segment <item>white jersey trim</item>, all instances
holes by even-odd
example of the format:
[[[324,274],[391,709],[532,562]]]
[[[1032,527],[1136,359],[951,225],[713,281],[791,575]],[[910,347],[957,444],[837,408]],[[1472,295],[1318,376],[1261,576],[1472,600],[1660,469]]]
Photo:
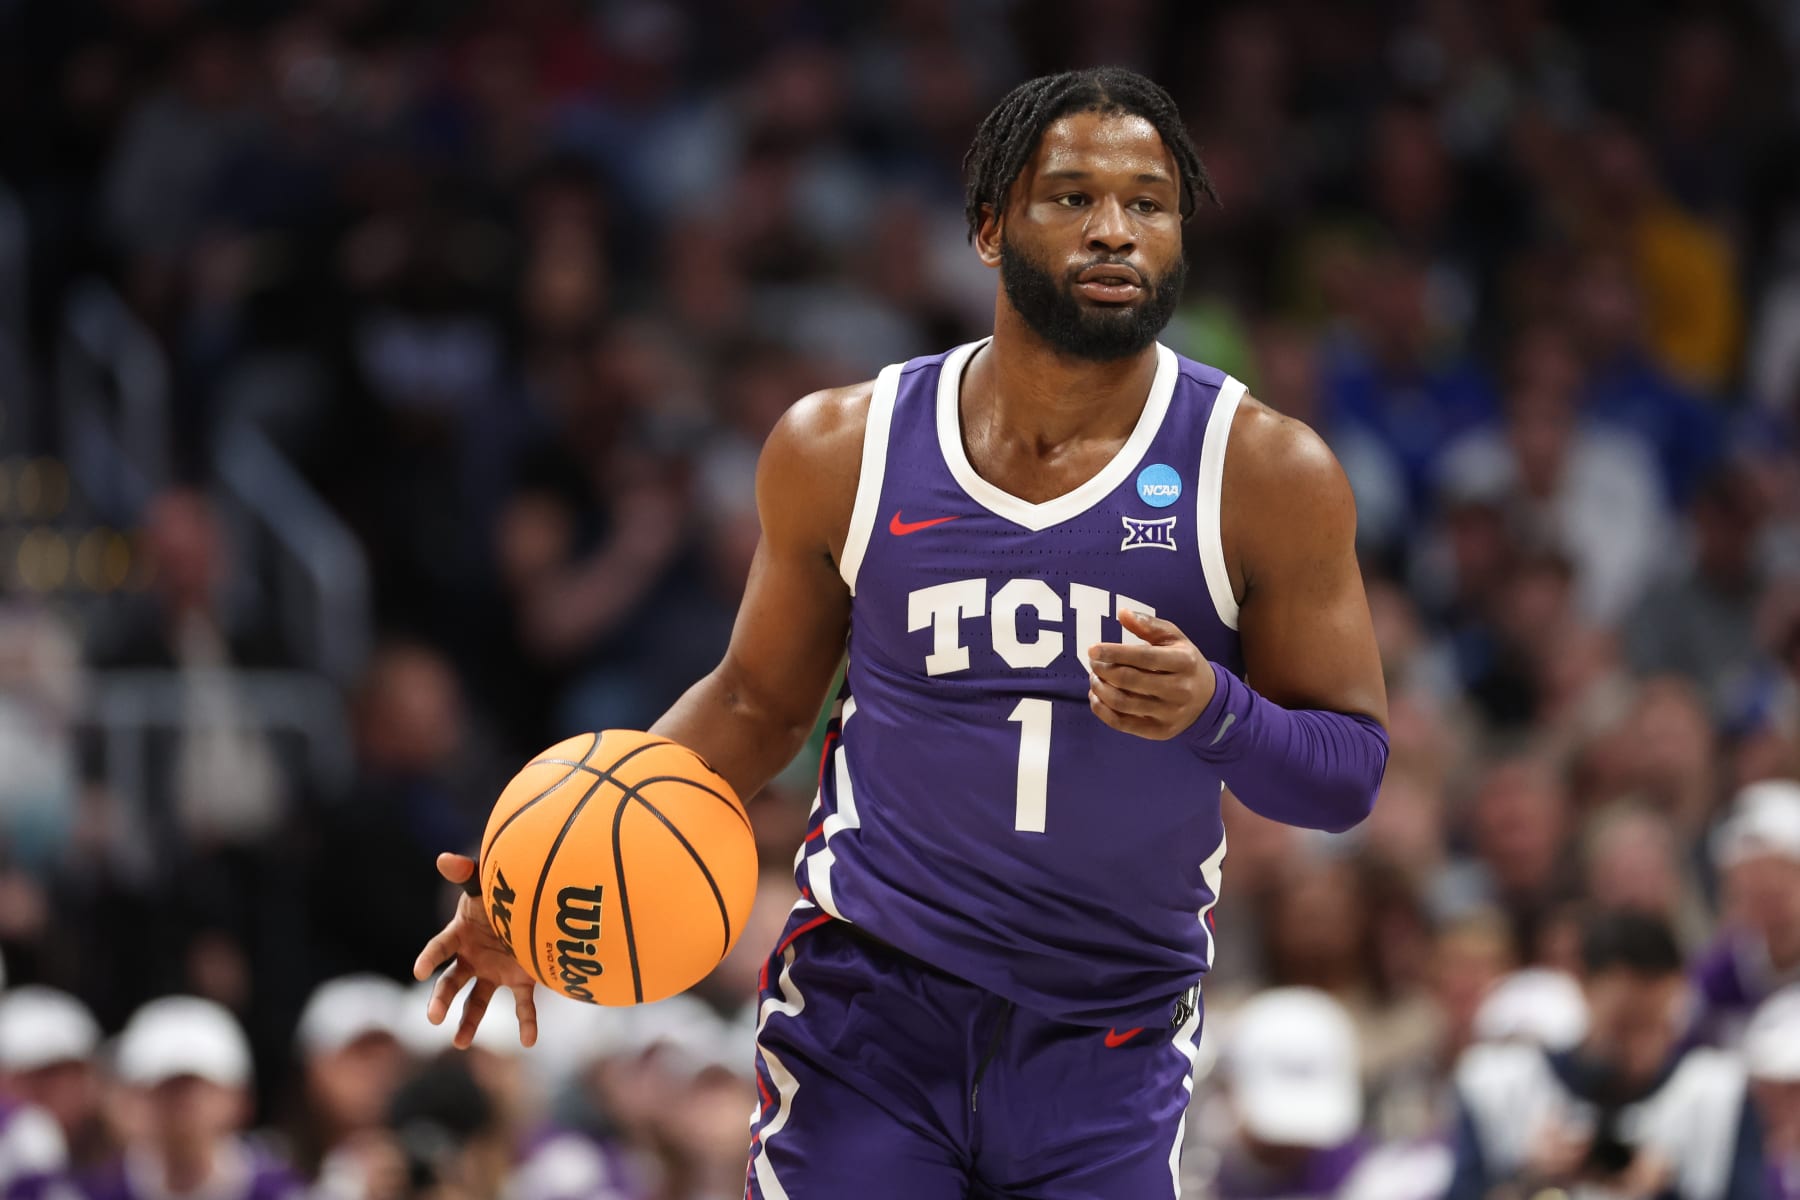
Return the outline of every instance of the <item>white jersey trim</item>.
[[[829,765],[836,783],[834,812],[825,816],[821,825],[822,833],[818,847],[810,856],[806,856],[807,844],[803,843],[799,852],[805,858],[809,888],[818,906],[836,919],[847,920],[839,908],[834,894],[831,872],[836,860],[829,843],[842,830],[860,828],[860,823],[842,735],[856,711],[854,697],[847,697],[839,707],[839,739],[830,754]],[[814,809],[822,805],[823,786],[822,782],[815,799]]]
[[[1217,616],[1226,627],[1234,631],[1238,629],[1239,611],[1223,550],[1221,522],[1221,506],[1225,456],[1234,416],[1246,391],[1245,384],[1228,375],[1219,388],[1204,434],[1197,483],[1197,537],[1204,576]]]
[[[1227,839],[1225,830],[1221,828],[1219,845],[1200,866],[1203,882],[1208,891],[1210,898],[1198,913],[1198,918],[1207,938],[1206,961],[1208,969],[1212,967],[1216,950],[1214,932],[1206,920],[1218,902],[1222,891],[1223,865],[1227,850]],[[1221,782],[1221,797],[1225,787]]]
[[[1181,1108],[1169,1161],[1174,1199],[1179,1200],[1182,1194],[1181,1175],[1181,1157],[1193,1093],[1203,1006],[1197,1004],[1193,1011],[1175,1034],[1172,1043],[1174,1049],[1183,1056],[1187,1065],[1182,1084],[1186,1097]]]
[[[952,349],[942,364],[937,393],[937,430],[941,453],[952,476],[971,499],[994,514],[1036,533],[1081,515],[1117,488],[1140,462],[1158,432],[1169,407],[1180,368],[1176,355],[1168,347],[1157,344],[1157,368],[1138,422],[1120,450],[1097,474],[1067,493],[1041,503],[1026,502],[982,478],[968,461],[960,427],[960,390],[963,370],[974,353],[992,339],[987,338]]]
[[[788,1200],[788,1193],[776,1176],[768,1152],[769,1142],[783,1130],[792,1114],[794,1100],[799,1088],[798,1080],[779,1058],[762,1044],[762,1037],[771,1015],[780,1014],[789,1018],[798,1017],[806,1006],[805,998],[792,976],[796,953],[791,943],[783,953],[782,967],[776,982],[781,997],[770,996],[761,1006],[756,1034],[756,1050],[776,1087],[775,1113],[762,1129],[754,1152],[753,1167],[755,1178],[765,1200]]]
[[[867,415],[857,491],[840,563],[840,574],[854,596],[860,566],[878,519],[893,410],[903,363],[883,367],[874,384]]]

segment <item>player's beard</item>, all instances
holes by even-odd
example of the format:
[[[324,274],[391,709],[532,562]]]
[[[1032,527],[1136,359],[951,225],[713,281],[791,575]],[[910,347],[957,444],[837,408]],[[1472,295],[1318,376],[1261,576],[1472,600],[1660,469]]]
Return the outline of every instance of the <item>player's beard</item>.
[[[1186,274],[1185,259],[1178,257],[1160,279],[1144,275],[1143,293],[1135,304],[1114,306],[1085,305],[1074,292],[1075,276],[1089,267],[1109,261],[1103,258],[1082,265],[1060,284],[1050,271],[1008,242],[1001,242],[1001,277],[1009,302],[1033,331],[1063,354],[1095,361],[1113,361],[1129,357],[1150,346],[1171,318],[1182,297]]]

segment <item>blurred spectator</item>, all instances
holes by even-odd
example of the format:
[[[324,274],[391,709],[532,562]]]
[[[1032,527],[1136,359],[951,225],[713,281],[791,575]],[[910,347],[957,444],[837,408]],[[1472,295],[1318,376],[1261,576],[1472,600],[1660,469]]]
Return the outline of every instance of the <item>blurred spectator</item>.
[[[1430,946],[1402,882],[1368,861],[1301,854],[1285,864],[1278,883],[1265,898],[1262,912],[1265,978],[1273,985],[1310,987],[1328,993],[1354,1016],[1362,1066],[1371,1089],[1379,1090],[1394,1076],[1405,1076],[1433,1054],[1441,1032],[1438,1014],[1422,995]]]
[[[1596,224],[1591,233],[1602,247],[1611,244],[1625,257],[1644,292],[1646,343],[1664,369],[1703,388],[1716,389],[1728,382],[1742,335],[1742,310],[1735,257],[1723,231],[1695,217],[1673,202],[1656,173],[1640,137],[1618,120],[1600,121],[1586,139],[1592,182],[1588,219]]]
[[[1757,630],[1763,580],[1757,553],[1762,520],[1761,502],[1751,479],[1742,471],[1717,474],[1696,497],[1691,511],[1692,559],[1652,587],[1625,624],[1626,649],[1633,669],[1641,675],[1679,674],[1699,687],[1717,723],[1734,722],[1752,702],[1757,672],[1763,661]]]
[[[1703,1006],[1703,1028],[1719,1044],[1735,1044],[1750,1013],[1776,990],[1800,977],[1800,785],[1790,780],[1766,780],[1743,788],[1734,799],[1731,814],[1716,832],[1712,845],[1714,865],[1720,873],[1722,886],[1722,927],[1716,942],[1696,961],[1694,976]]]
[[[1505,429],[1475,433],[1445,450],[1440,479],[1462,496],[1478,495],[1500,503],[1519,524],[1525,544],[1565,553],[1571,562],[1580,612],[1591,621],[1612,622],[1634,604],[1662,554],[1667,536],[1662,496],[1649,448],[1628,431],[1582,422],[1577,395],[1580,374],[1561,336],[1539,329],[1523,337],[1514,352],[1513,377],[1507,391]]]
[[[1655,449],[1665,498],[1672,505],[1684,507],[1715,464],[1723,443],[1723,422],[1718,412],[1649,356],[1646,348],[1642,296],[1626,262],[1616,255],[1595,250],[1576,264],[1566,294],[1570,330],[1583,367],[1582,404],[1586,417],[1635,434]]]
[[[42,877],[65,846],[78,787],[75,720],[82,699],[83,667],[79,646],[67,622],[48,609],[14,602],[0,605],[0,832],[11,860]]]
[[[198,29],[179,46],[165,87],[133,111],[120,136],[106,174],[104,209],[111,232],[130,257],[133,289],[140,304],[161,318],[179,295],[180,261],[194,246],[211,187],[225,160],[250,135],[252,123],[246,59],[240,39],[223,26]]]
[[[99,1027],[85,1006],[73,996],[39,985],[26,985],[0,993],[0,1095],[34,1107],[53,1119],[66,1152],[68,1168],[80,1172],[98,1165],[112,1150],[101,1114],[101,1078],[95,1061],[101,1036]]]
[[[1683,851],[1670,820],[1642,806],[1623,804],[1600,811],[1589,818],[1584,847],[1585,897],[1602,908],[1650,914],[1668,925],[1683,946],[1696,946],[1704,940],[1709,921],[1690,876]]]
[[[1364,1134],[1358,1041],[1348,1014],[1326,994],[1308,988],[1279,988],[1262,993],[1232,1015],[1219,1039],[1224,1105],[1214,1130],[1202,1125],[1203,1151],[1190,1162],[1193,1186],[1220,1200],[1260,1200],[1277,1197],[1327,1198],[1384,1195],[1397,1200],[1427,1200],[1444,1182],[1429,1160],[1396,1177],[1397,1159]]]
[[[1580,746],[1575,771],[1581,802],[1594,812],[1608,801],[1630,801],[1648,805],[1669,821],[1682,839],[1698,839],[1714,816],[1719,759],[1719,736],[1710,721],[1702,698],[1688,682],[1672,675],[1641,680],[1623,717]]]
[[[298,1196],[303,1184],[296,1176],[239,1134],[249,1126],[252,1070],[249,1044],[234,1017],[220,1006],[195,997],[171,996],[150,1002],[134,1014],[117,1041],[116,1068],[128,1114],[122,1157],[89,1175],[81,1183],[89,1200],[163,1200],[202,1196],[212,1200],[284,1200]]]
[[[511,1149],[492,1100],[476,1082],[466,1063],[456,1059],[439,1057],[402,1085],[389,1110],[388,1126],[403,1158],[405,1186],[397,1195],[402,1200],[498,1200],[502,1196]]]
[[[143,536],[153,590],[97,636],[89,652],[99,669],[130,667],[181,671],[184,709],[179,736],[165,768],[154,773],[162,794],[152,798],[158,840],[184,839],[203,844],[256,842],[272,833],[284,815],[290,785],[261,732],[249,724],[231,672],[234,667],[273,665],[281,657],[261,615],[253,613],[218,513],[211,500],[196,490],[178,489],[156,498],[144,518]]]
[[[319,960],[341,969],[393,974],[403,971],[417,952],[412,930],[437,920],[443,885],[435,870],[435,856],[447,847],[473,846],[485,821],[485,805],[497,791],[468,722],[461,684],[443,655],[421,643],[391,642],[377,649],[356,697],[354,715],[359,774],[351,794],[321,809],[307,907],[317,935]],[[354,889],[341,886],[346,879],[358,881]]]
[[[1555,910],[1573,888],[1567,834],[1570,817],[1568,793],[1554,767],[1539,759],[1523,757],[1500,761],[1487,770],[1476,790],[1471,815],[1471,841],[1476,857],[1475,872],[1486,895],[1507,914],[1521,957],[1529,963],[1539,957],[1546,928]]]
[[[1772,996],[1760,1006],[1745,1032],[1743,1057],[1749,1072],[1753,1097],[1764,1122],[1768,1163],[1767,1200],[1791,1200],[1800,1195],[1800,990],[1790,987]]]
[[[390,979],[373,975],[352,975],[329,980],[314,991],[300,1015],[295,1048],[303,1066],[303,1109],[292,1149],[295,1166],[315,1182],[312,1194],[320,1200],[364,1200],[375,1195],[394,1196],[400,1189],[400,1181],[393,1177],[399,1164],[389,1141],[382,1135],[389,1106],[406,1069],[405,1052],[398,1037],[408,992]]]
[[[1532,967],[1514,972],[1496,982],[1482,1001],[1473,1021],[1474,1039],[1487,1043],[1523,1043],[1558,1052],[1571,1050],[1582,1041],[1587,1029],[1587,1002],[1577,979],[1554,969]]]
[[[1656,918],[1635,913],[1598,912],[1582,930],[1583,985],[1589,1014],[1585,1036],[1571,1051],[1549,1051],[1530,1044],[1491,1044],[1473,1048],[1456,1070],[1462,1108],[1456,1136],[1456,1172],[1446,1200],[1482,1200],[1497,1187],[1595,1189],[1601,1194],[1662,1195],[1695,1200],[1751,1200],[1764,1194],[1761,1131],[1738,1064],[1717,1051],[1681,1049],[1684,985],[1681,957],[1668,927]]]
[[[537,704],[553,701],[538,720],[563,729],[631,728],[646,725],[714,662],[729,629],[729,618],[697,577],[692,544],[694,510],[689,463],[655,442],[646,414],[682,412],[671,368],[674,352],[652,328],[602,342],[589,369],[595,374],[572,382],[564,397],[566,429],[522,457],[518,484],[502,510],[498,528],[501,575],[513,607],[518,642],[536,672]]]
[[[1406,253],[1391,251],[1372,256],[1360,269],[1347,300],[1357,306],[1347,315],[1352,323],[1331,342],[1325,366],[1321,427],[1330,441],[1367,431],[1396,458],[1407,495],[1415,506],[1423,503],[1439,456],[1459,436],[1491,420],[1497,407],[1492,384],[1476,363],[1440,343],[1441,331],[1433,328],[1427,265]]]

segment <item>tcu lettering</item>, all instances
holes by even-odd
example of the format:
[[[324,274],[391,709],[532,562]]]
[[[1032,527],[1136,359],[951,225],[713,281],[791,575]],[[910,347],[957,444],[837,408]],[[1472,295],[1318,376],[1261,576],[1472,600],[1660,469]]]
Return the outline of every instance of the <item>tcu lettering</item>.
[[[557,896],[556,927],[565,936],[553,943],[556,953],[554,961],[565,995],[592,1003],[596,1000],[587,985],[589,980],[603,974],[603,965],[593,957],[600,937],[603,887],[597,886],[590,889],[571,887],[561,889]]]
[[[1056,660],[1066,650],[1065,611],[1073,614],[1074,652],[1084,671],[1089,669],[1086,648],[1102,640],[1102,621],[1129,609],[1155,616],[1155,608],[1140,601],[1080,583],[1068,584],[1066,600],[1041,579],[1010,579],[989,596],[990,579],[969,579],[940,584],[908,593],[908,632],[931,629],[933,646],[923,661],[927,675],[938,676],[966,670],[971,666],[970,648],[963,642],[963,623],[987,617],[992,648],[1013,669],[1041,668]],[[1035,629],[1029,640],[1021,636],[1021,612],[1029,609]],[[1122,629],[1124,642],[1141,640]]]
[[[494,885],[491,890],[490,922],[499,938],[511,949],[513,945],[511,925],[511,906],[516,900],[516,893],[505,880],[503,870],[497,868]]]

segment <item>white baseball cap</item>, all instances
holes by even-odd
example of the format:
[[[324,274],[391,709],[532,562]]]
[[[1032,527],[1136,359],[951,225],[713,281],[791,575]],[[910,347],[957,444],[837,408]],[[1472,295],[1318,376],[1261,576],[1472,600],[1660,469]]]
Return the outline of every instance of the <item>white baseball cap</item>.
[[[354,974],[333,979],[319,985],[308,999],[296,1029],[296,1044],[303,1056],[331,1055],[367,1035],[380,1034],[399,1039],[401,1035],[402,1007],[407,1001],[407,991],[403,986],[385,977],[373,974]]]
[[[97,1023],[83,1002],[66,993],[38,985],[26,985],[0,995],[0,1069],[11,1071],[30,1071],[57,1063],[88,1060],[93,1056],[102,1037]]]
[[[1580,1042],[1587,1032],[1588,1012],[1585,997],[1577,980],[1563,972],[1546,968],[1526,968],[1503,977],[1489,991],[1476,1012],[1472,1028],[1477,1041],[1529,1043],[1554,1051],[1570,1049]]]
[[[1800,984],[1789,986],[1770,997],[1757,1009],[1746,1028],[1741,1046],[1741,1055],[1751,1078],[1776,1082],[1800,1082]]]
[[[1715,833],[1712,843],[1714,862],[1723,869],[1755,856],[1772,855],[1800,861],[1800,782],[1782,779],[1770,779],[1752,783],[1739,790],[1734,800],[1731,814]]]
[[[1275,1145],[1322,1148],[1340,1145],[1356,1133],[1363,1118],[1358,1039],[1352,1020],[1342,1005],[1321,990],[1295,987],[1264,991],[1240,1008],[1223,1035],[1220,1060],[1231,1082],[1233,1101],[1246,1130],[1258,1140]]]
[[[149,1086],[187,1074],[226,1086],[246,1086],[253,1075],[250,1047],[241,1027],[229,1011],[213,1001],[191,996],[170,996],[148,1002],[134,1013],[118,1039],[115,1063],[118,1076],[127,1083]]]

